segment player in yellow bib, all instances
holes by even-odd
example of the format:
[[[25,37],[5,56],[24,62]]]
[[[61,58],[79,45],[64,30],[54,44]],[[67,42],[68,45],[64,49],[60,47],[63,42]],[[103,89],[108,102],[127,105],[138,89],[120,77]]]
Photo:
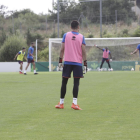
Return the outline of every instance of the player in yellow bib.
[[[23,65],[23,60],[24,58],[27,62],[27,58],[25,56],[26,52],[25,54],[26,49],[25,48],[21,48],[23,49],[17,53],[14,59],[14,61],[17,57],[17,60],[20,65],[20,69],[19,73],[22,74],[24,73],[22,73]]]

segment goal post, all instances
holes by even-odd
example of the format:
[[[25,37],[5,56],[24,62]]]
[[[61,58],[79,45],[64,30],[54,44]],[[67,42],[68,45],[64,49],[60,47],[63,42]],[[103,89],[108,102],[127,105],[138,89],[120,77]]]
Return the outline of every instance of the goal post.
[[[52,71],[52,52],[53,54],[52,50],[53,44],[57,44],[57,49],[56,47],[57,50],[60,49],[61,44],[62,40],[62,38],[49,38],[49,71]],[[57,57],[59,58],[59,52]],[[54,61],[54,60],[53,59],[53,61]],[[55,61],[56,61],[56,60],[55,59]]]
[[[113,70],[128,70],[132,67],[134,67],[135,70],[135,62],[138,62],[139,58],[139,53],[138,53],[135,55],[131,56],[130,53],[136,49],[138,44],[140,44],[140,37],[128,37],[126,38],[85,38],[86,43],[87,61],[88,59],[89,69],[92,70],[97,70],[101,62],[102,58],[102,51],[96,48],[94,45],[97,45],[102,48],[108,47],[108,48],[111,52],[113,59],[113,60],[111,63],[111,64],[115,69]],[[50,38],[49,41],[49,71],[57,71],[56,67],[58,66],[58,60],[61,46],[62,38]],[[132,63],[133,61],[133,65]]]

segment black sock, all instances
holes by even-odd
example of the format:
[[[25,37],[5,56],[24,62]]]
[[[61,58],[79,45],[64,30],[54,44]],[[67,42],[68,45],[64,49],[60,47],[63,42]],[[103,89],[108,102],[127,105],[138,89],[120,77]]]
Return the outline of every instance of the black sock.
[[[73,98],[77,98],[78,97],[79,85],[80,78],[74,78],[74,82],[73,91]]]
[[[103,59],[100,66],[100,70],[101,69],[104,63],[104,61]]]
[[[64,78],[64,76],[62,80],[61,93],[60,97],[62,100],[65,96],[66,92],[67,81],[68,83],[68,78]]]
[[[111,66],[109,62],[108,61],[108,66],[111,70]]]

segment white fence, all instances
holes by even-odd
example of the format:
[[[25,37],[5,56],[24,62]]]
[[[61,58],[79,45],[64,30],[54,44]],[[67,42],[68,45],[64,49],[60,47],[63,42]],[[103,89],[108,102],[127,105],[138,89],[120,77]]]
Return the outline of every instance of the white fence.
[[[19,72],[19,70],[20,64],[19,66],[18,62],[0,62],[0,72]],[[27,64],[27,62],[23,62],[23,69],[24,71]],[[27,70],[27,72],[31,72],[31,66],[29,66]]]

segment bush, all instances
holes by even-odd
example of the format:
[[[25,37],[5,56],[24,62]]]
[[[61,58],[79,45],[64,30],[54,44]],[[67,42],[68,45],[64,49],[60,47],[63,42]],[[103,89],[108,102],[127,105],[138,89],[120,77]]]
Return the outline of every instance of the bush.
[[[134,33],[133,36],[134,37],[140,37],[140,28],[137,28]]]
[[[38,52],[38,61],[49,61],[49,48],[45,48],[44,50]]]
[[[112,38],[113,36],[114,35],[108,33],[102,36],[105,38]]]
[[[56,38],[57,36],[58,35],[54,32],[50,37],[51,38]]]
[[[63,35],[66,33],[62,30],[61,34],[61,38],[63,38]]]
[[[124,34],[128,35],[128,29],[125,29],[121,32]]]
[[[103,35],[107,34],[107,30],[104,30]]]
[[[1,44],[2,46],[5,41],[7,37],[5,32],[2,28],[2,32],[0,36],[0,46],[1,48]]]
[[[2,46],[0,52],[0,61],[4,61],[2,62],[9,61],[13,61],[13,60],[15,56],[23,47],[28,48],[27,43],[26,45],[26,40],[24,39],[20,36],[13,35],[9,37],[8,37]]]
[[[95,37],[91,34],[90,34],[86,37],[89,38],[93,38]]]

